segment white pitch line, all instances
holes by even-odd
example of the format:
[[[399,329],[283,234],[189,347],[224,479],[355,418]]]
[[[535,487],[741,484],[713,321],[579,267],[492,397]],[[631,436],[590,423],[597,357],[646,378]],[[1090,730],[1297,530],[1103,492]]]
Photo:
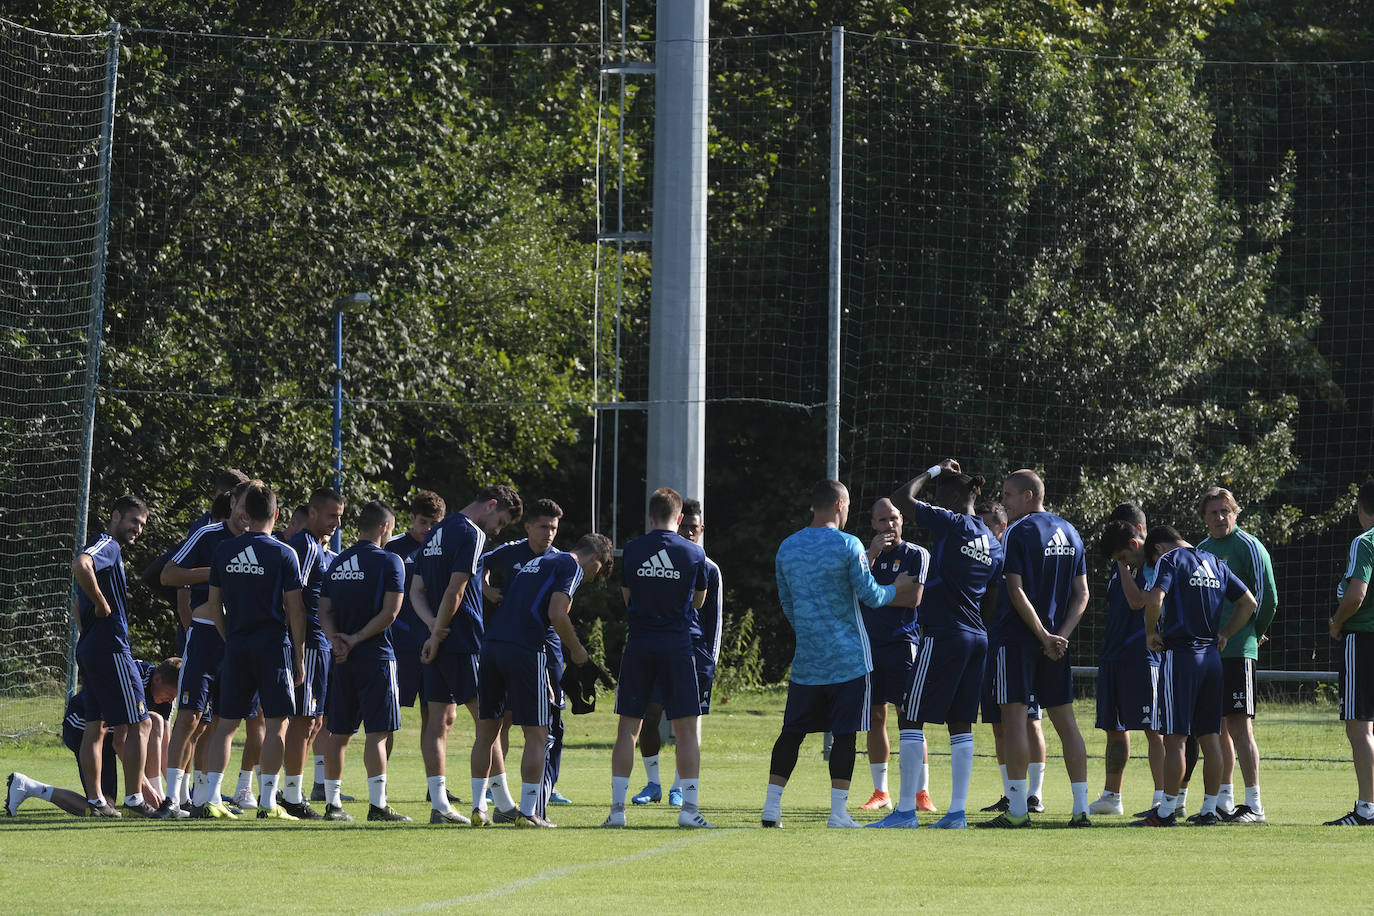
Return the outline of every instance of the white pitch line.
[[[727,829],[694,832],[692,836],[670,842],[615,858],[558,867],[519,879],[479,893],[421,904],[406,908],[380,911],[378,916],[395,916],[399,914],[416,913],[448,908],[508,895],[540,883],[560,878],[585,870],[620,865],[652,857],[681,848],[687,845],[731,832],[742,828],[725,828]]]

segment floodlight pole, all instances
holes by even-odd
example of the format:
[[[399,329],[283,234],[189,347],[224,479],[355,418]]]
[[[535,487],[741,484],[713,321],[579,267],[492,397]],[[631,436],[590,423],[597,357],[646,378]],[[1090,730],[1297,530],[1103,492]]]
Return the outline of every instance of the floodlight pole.
[[[706,261],[706,211],[708,20],[706,0],[659,0],[657,6],[650,352],[646,496],[658,487],[671,486],[687,497],[704,498]]]
[[[335,369],[334,379],[333,424],[334,490],[342,494],[342,445],[341,432],[342,410],[343,328],[343,315],[346,310],[363,307],[371,303],[371,296],[365,292],[356,293],[333,300]],[[341,550],[341,531],[337,527],[332,536],[331,547],[336,554]]]

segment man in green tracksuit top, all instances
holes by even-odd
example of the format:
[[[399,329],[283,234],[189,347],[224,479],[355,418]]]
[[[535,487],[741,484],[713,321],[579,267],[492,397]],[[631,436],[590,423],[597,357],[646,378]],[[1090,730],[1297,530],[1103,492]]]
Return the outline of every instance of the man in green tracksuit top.
[[[1255,674],[1258,644],[1267,640],[1266,634],[1277,610],[1277,594],[1270,556],[1258,539],[1236,526],[1240,507],[1229,490],[1215,486],[1208,488],[1199,499],[1199,511],[1209,535],[1197,547],[1225,561],[1235,575],[1244,582],[1259,603],[1255,615],[1228,642],[1221,654],[1223,667],[1222,779],[1216,810],[1228,823],[1249,824],[1265,822],[1258,779],[1259,754],[1251,723],[1255,713]],[[1233,769],[1238,760],[1245,783],[1245,802],[1240,805],[1233,805]],[[1223,620],[1230,611],[1229,602],[1223,610]]]

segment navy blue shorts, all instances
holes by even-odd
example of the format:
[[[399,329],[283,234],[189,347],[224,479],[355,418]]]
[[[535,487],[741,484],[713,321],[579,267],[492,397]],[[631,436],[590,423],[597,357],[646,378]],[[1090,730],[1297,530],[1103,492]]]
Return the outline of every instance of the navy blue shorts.
[[[304,682],[296,689],[296,705],[294,715],[304,717],[322,716],[325,712],[325,705],[328,694],[328,683],[332,651],[308,644],[304,650],[304,661],[305,675]]]
[[[918,642],[901,642],[878,646],[871,651],[874,669],[871,675],[873,705],[895,704],[901,707],[910,688],[918,650]]]
[[[504,642],[488,642],[483,645],[478,676],[478,716],[483,719],[499,719],[508,709],[512,715],[512,723],[517,726],[546,726],[550,724],[551,693],[547,652],[543,647],[537,651]]]
[[[1030,704],[1037,703],[1045,709],[1072,703],[1073,689],[1071,653],[1058,660],[1049,659],[1038,643],[1034,645],[1015,644],[999,646],[996,652],[992,653],[988,663],[993,670],[993,692],[995,702],[999,704],[1017,703]]]
[[[1223,692],[1224,704],[1221,715],[1245,715],[1254,719],[1256,712],[1256,661],[1247,657],[1224,657],[1222,661],[1223,673]]]
[[[77,653],[78,666],[84,690],[86,721],[101,721],[110,726],[142,722],[149,719],[141,676],[132,656],[127,651],[111,653],[107,648],[102,651],[93,646],[83,649],[79,645]]]
[[[1202,649],[1190,648],[1166,651],[1160,670],[1154,729],[1164,734],[1203,736],[1220,732],[1224,680],[1221,659],[1215,646]]]
[[[977,718],[987,651],[986,634],[957,629],[935,634],[923,632],[903,707],[906,719],[919,723],[973,723]]]
[[[423,676],[423,666],[419,660],[420,648],[398,643],[394,646],[400,706],[413,707],[422,694]]]
[[[438,654],[430,664],[422,665],[422,696],[425,702],[464,705],[477,698],[479,656],[475,653]]]
[[[640,649],[631,641],[623,653],[618,684],[615,711],[618,715],[634,718],[644,718],[649,703],[657,697],[663,697],[662,705],[667,719],[698,717],[702,714],[695,649],[668,651]]]
[[[200,622],[195,622],[187,634],[185,649],[178,679],[178,695],[177,708],[205,714],[207,718],[212,714],[218,681],[224,657],[224,641],[215,625]]]
[[[871,678],[867,675],[837,684],[811,685],[789,682],[782,733],[798,733],[828,732],[838,735],[867,731],[870,727]]]
[[[1159,672],[1159,668],[1141,659],[1133,661],[1109,661],[1099,664],[1096,693],[1096,728],[1108,731],[1128,731],[1153,729],[1153,719]]]
[[[326,726],[332,734],[355,734],[361,724],[368,733],[398,731],[401,726],[397,681],[397,666],[394,659],[350,659],[343,662],[333,662],[328,681],[328,697],[326,705]]]
[[[981,720],[987,724],[1000,725],[1002,721],[1001,708],[996,699],[995,675],[997,655],[997,647],[990,645],[985,661],[981,703]],[[1044,717],[1041,708],[1033,696],[1031,701],[1027,706],[1027,720],[1040,720]]]
[[[264,717],[270,719],[282,718],[294,715],[296,706],[291,643],[285,632],[264,630],[256,633],[234,636],[226,641],[224,660],[220,676],[220,691],[217,709],[220,716],[227,719],[248,718],[260,702]]]
[[[715,672],[715,662],[710,653],[699,647],[694,647],[698,692],[698,698],[702,716],[709,715]],[[656,686],[649,701],[661,707],[665,706],[661,688]]]

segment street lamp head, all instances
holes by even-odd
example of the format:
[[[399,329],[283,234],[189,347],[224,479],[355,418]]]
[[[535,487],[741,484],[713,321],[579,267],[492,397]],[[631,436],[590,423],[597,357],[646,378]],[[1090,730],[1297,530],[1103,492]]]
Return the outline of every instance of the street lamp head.
[[[344,311],[363,307],[371,303],[372,298],[368,293],[360,291],[334,300],[333,304],[335,311]]]

